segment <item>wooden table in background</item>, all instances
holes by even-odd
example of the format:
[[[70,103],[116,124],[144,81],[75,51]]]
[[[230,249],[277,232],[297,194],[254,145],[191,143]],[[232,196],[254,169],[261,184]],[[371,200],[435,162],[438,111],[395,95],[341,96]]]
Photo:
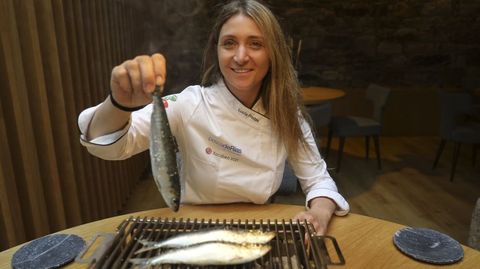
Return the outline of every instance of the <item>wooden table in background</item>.
[[[335,237],[346,260],[346,266],[331,266],[331,268],[433,268],[439,267],[411,259],[397,250],[393,243],[392,238],[395,232],[406,226],[356,214],[350,214],[344,217],[333,217],[328,234]],[[113,233],[118,225],[130,216],[151,217],[214,219],[254,220],[265,219],[288,219],[305,208],[301,206],[274,204],[264,205],[242,204],[227,205],[195,206],[187,205],[180,208],[179,212],[175,213],[166,208],[137,212],[133,214],[118,216],[82,225],[61,231],[61,233],[75,234],[82,237],[88,242],[95,233],[102,232]],[[441,267],[464,268],[477,268],[480,263],[480,252],[464,246],[465,255],[462,261],[452,265]],[[0,268],[11,268],[11,260],[13,253],[21,246],[18,246],[0,253]],[[86,268],[87,266],[80,264],[72,263],[64,268]]]
[[[310,105],[317,104],[328,101],[340,98],[344,96],[345,96],[345,91],[338,89],[329,88],[325,87],[303,87],[303,101],[305,105]]]

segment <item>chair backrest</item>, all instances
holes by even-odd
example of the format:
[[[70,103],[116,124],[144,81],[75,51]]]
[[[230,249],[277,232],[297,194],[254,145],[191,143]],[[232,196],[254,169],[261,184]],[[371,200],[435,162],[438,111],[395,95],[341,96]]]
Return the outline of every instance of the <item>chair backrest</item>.
[[[382,121],[383,114],[385,105],[387,101],[391,91],[389,88],[380,86],[375,84],[370,84],[367,89],[366,92],[366,98],[371,101],[372,101],[374,109],[373,110],[373,118],[377,121],[381,123]]]
[[[315,128],[326,126],[329,124],[332,116],[332,106],[331,102],[326,102],[319,104],[315,105],[307,106],[307,111],[309,114],[311,118]]]
[[[297,178],[295,175],[293,170],[287,161],[286,160],[285,165],[284,172],[281,184],[278,190],[275,195],[277,194],[282,195],[287,195],[294,194],[297,190]]]
[[[467,244],[471,247],[480,250],[480,198],[478,198],[472,214],[472,217],[470,226],[470,230]]]
[[[443,90],[439,91],[440,103],[440,135],[442,138],[449,139],[452,131],[458,124],[464,114],[468,112],[473,104],[472,97],[469,93],[463,92],[451,92]]]

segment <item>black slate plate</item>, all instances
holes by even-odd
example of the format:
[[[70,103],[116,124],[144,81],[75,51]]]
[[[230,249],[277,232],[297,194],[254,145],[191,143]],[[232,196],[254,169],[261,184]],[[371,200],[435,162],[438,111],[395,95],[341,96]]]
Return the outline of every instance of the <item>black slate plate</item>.
[[[393,237],[393,242],[400,251],[413,258],[425,262],[435,264],[449,264],[454,263],[462,259],[464,255],[463,249],[459,243],[448,235],[426,228],[416,228],[409,227],[398,230]]]
[[[81,238],[75,235],[67,234],[55,234],[53,235],[49,235],[36,239],[25,245],[15,252],[12,259],[12,267],[16,269],[44,269],[57,268],[73,260],[85,246],[85,241]]]

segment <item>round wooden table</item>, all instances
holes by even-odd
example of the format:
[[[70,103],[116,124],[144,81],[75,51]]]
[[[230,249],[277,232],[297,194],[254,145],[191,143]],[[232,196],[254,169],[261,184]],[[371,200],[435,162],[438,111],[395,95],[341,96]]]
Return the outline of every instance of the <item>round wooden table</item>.
[[[317,104],[328,101],[340,98],[344,96],[345,96],[345,91],[338,89],[329,88],[325,87],[303,87],[303,101],[305,105],[310,105]]]
[[[331,268],[436,268],[439,267],[411,259],[397,250],[392,241],[392,237],[397,230],[406,226],[352,213],[343,217],[333,217],[328,233],[336,238],[346,261],[345,266],[331,266]],[[61,231],[60,233],[75,234],[82,237],[88,242],[95,233],[102,232],[114,233],[117,226],[130,216],[151,217],[186,218],[228,219],[252,220],[267,219],[289,219],[304,208],[302,206],[275,204],[262,205],[242,204],[227,205],[195,206],[187,205],[181,207],[179,212],[175,213],[166,208],[138,212],[97,221]],[[463,245],[464,257],[460,262],[444,267],[461,268],[477,268],[480,263],[480,252]],[[0,253],[0,268],[11,268],[11,259],[13,254],[21,246],[17,246]],[[63,268],[88,268],[84,264],[71,263]]]

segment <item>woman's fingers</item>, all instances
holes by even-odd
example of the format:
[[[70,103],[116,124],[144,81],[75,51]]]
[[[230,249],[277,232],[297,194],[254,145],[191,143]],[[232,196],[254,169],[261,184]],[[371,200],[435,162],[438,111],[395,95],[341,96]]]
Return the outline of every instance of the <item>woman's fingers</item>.
[[[298,213],[294,218],[294,219],[301,221],[305,220],[309,222],[312,222],[314,219],[314,217],[309,213],[305,211]]]
[[[324,235],[326,231],[328,223],[329,222],[326,222],[322,219],[317,219],[318,217],[314,215],[310,212],[305,211],[297,214],[293,219],[294,219],[298,221],[306,221],[310,223],[314,228],[316,232],[316,235]]]
[[[122,65],[120,65],[115,67],[112,71],[111,80],[111,87],[113,92],[120,90],[124,92],[130,92],[134,89],[132,89],[127,69]]]
[[[155,84],[161,86],[165,85],[166,77],[166,61],[163,55],[156,53],[157,54],[153,54],[151,58],[153,63],[153,67],[155,75]]]
[[[155,85],[155,73],[153,61],[151,57],[147,56],[139,56],[135,58],[135,60],[139,66],[140,76],[141,86],[143,91],[146,92],[150,93],[154,91]]]
[[[132,94],[137,94],[143,92],[142,80],[140,68],[139,63],[135,60],[128,60],[123,64],[124,66],[127,70],[133,92]]]
[[[160,54],[155,54],[151,56],[143,55],[135,57],[134,59],[128,60],[113,68],[111,76],[111,88],[113,96],[118,103],[127,106],[136,106],[146,104],[151,101],[151,94],[154,90],[156,85],[164,86],[166,78],[166,59]]]

